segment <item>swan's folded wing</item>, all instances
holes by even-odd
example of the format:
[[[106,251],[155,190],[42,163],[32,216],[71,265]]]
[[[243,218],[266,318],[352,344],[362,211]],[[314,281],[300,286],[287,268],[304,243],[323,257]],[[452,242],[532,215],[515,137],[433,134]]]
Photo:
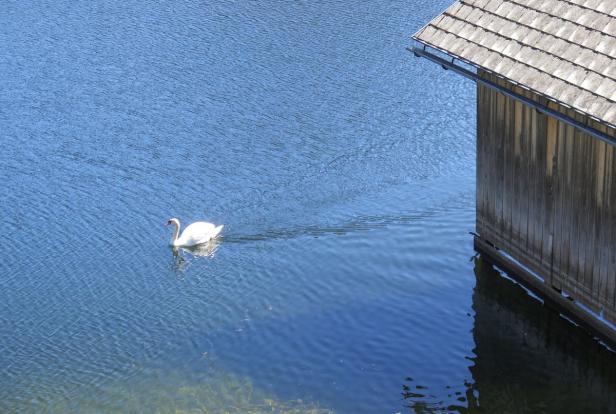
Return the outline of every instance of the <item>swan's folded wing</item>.
[[[184,245],[190,246],[199,244],[204,243],[208,241],[219,233],[222,228],[220,225],[220,229],[211,223],[203,222],[195,222],[186,227],[187,228],[183,231],[179,241]]]

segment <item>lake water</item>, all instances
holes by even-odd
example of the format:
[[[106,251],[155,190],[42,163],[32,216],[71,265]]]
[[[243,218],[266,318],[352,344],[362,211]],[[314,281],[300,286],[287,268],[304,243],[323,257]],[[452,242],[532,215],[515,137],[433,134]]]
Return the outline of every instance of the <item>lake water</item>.
[[[0,207],[4,236],[0,246],[0,413],[200,412],[205,413],[551,413],[616,411],[616,356],[475,255],[470,232],[474,230],[475,146],[475,85],[407,53],[411,34],[448,5],[449,1],[190,1],[167,3],[132,1],[2,3],[0,17],[0,179]],[[223,240],[199,252],[171,251],[166,220],[174,215],[187,223],[203,219],[226,225]]]

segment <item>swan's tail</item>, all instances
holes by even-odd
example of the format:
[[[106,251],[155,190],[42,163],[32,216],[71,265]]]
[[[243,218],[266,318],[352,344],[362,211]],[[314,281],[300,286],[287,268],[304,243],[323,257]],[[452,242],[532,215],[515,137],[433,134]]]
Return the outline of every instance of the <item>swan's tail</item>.
[[[221,232],[224,226],[225,225],[220,225],[216,227],[215,228],[213,232],[212,237],[213,238],[214,238],[218,236]]]

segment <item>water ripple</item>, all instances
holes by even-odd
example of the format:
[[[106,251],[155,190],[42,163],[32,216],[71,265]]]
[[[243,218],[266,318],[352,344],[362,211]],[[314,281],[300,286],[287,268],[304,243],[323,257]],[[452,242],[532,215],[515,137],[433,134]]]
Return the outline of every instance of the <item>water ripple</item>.
[[[474,86],[415,59],[405,51],[409,35],[444,8],[447,2],[280,2],[190,1],[165,5],[149,1],[74,3],[62,0],[24,6],[7,1],[0,16],[3,87],[0,103],[2,193],[0,199],[5,236],[0,256],[0,412],[142,412],[196,409],[194,395],[207,398],[209,411],[228,411],[242,401],[244,410],[353,413],[472,410],[477,397],[487,411],[504,412],[520,403],[531,407],[560,406],[553,401],[566,394],[568,406],[590,413],[614,408],[613,358],[599,351],[580,356],[545,338],[570,337],[590,350],[591,345],[508,285],[485,288],[490,272],[476,263],[469,233],[474,227]],[[220,241],[198,250],[172,250],[164,223],[173,215],[187,223],[201,219],[226,224]],[[522,387],[507,389],[511,402],[497,398],[490,382],[515,376]],[[519,367],[505,364],[506,376],[497,367],[513,353],[519,358]],[[536,344],[527,358],[522,350],[529,343]],[[573,389],[560,379],[585,385]],[[237,390],[256,390],[251,399]]]

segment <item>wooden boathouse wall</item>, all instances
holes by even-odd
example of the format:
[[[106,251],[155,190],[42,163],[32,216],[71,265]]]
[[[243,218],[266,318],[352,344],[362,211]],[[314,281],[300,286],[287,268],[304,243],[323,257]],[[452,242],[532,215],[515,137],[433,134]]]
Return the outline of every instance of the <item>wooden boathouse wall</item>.
[[[585,133],[570,125],[544,114],[478,82],[477,93],[477,232],[482,239],[513,258],[520,264],[543,278],[544,289],[553,295],[561,293],[602,315],[605,320],[616,325],[616,156],[614,146]],[[576,112],[497,77],[480,70],[479,76],[527,98],[546,106],[616,139],[616,131]]]

